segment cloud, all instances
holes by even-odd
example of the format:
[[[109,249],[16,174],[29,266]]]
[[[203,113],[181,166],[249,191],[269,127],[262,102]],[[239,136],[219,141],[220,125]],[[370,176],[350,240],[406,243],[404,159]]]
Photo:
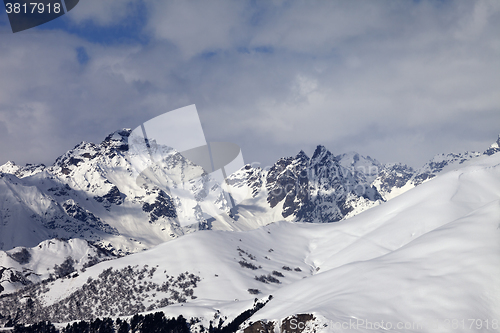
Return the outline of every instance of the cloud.
[[[386,19],[389,14],[387,6],[381,6],[369,1],[351,1],[347,2],[337,1],[322,2],[318,1],[307,2],[303,1],[286,1],[279,4],[265,13],[261,19],[251,42],[254,45],[272,45],[277,48],[285,49],[290,51],[308,54],[327,54],[340,45],[358,37],[389,28]]]
[[[156,39],[169,41],[178,47],[182,53],[188,57],[204,52],[232,48],[245,38],[247,16],[244,11],[250,9],[248,3],[237,1],[226,1],[217,0],[213,1],[175,1],[153,2],[149,3],[149,9],[151,14],[148,27],[152,32]]]
[[[120,23],[128,17],[134,15],[134,11],[137,10],[137,5],[138,1],[126,0],[87,0],[78,2],[77,10],[73,10],[67,14],[74,23],[79,24],[90,22],[97,25],[104,26],[108,26]]]
[[[142,34],[148,36],[148,42],[97,43],[84,34],[85,26],[97,32],[100,26],[122,25],[134,14],[129,2],[111,1],[82,8],[83,2],[73,10],[71,33],[59,30],[2,35],[0,42],[0,122],[8,132],[8,140],[0,143],[0,164],[6,161],[51,163],[58,155],[82,140],[98,141],[110,132],[122,127],[133,127],[164,112],[195,103],[198,108],[207,139],[213,141],[230,141],[240,144],[247,160],[269,164],[281,156],[295,154],[301,149],[312,151],[317,144],[323,144],[337,153],[354,150],[388,162],[403,161],[418,167],[436,153],[464,148],[482,150],[493,141],[500,130],[500,77],[496,68],[500,68],[500,8],[497,1],[422,1],[418,2],[362,1],[301,2],[296,1],[256,2],[225,1],[205,2],[141,2],[146,11]]]

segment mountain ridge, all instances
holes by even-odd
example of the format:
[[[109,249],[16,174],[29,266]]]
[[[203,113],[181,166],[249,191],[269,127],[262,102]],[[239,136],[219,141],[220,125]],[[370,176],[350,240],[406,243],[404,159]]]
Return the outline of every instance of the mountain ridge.
[[[492,155],[499,151],[500,136],[484,153],[473,152],[441,154],[436,155],[419,169],[414,169],[403,164],[382,164],[375,159],[353,152],[337,155],[332,154],[326,147],[318,145],[310,159],[302,150],[294,157],[283,157],[267,170],[247,165],[236,173],[228,177],[229,190],[236,196],[239,192],[248,193],[247,197],[235,211],[241,211],[240,215],[230,212],[223,196],[214,197],[214,203],[227,213],[208,219],[201,214],[196,202],[187,204],[194,208],[193,214],[184,208],[178,211],[179,201],[154,184],[137,184],[134,178],[134,165],[131,160],[128,141],[132,130],[126,128],[111,133],[99,144],[82,142],[56,159],[53,165],[29,164],[23,167],[9,161],[0,167],[0,186],[4,187],[1,219],[5,238],[14,233],[5,229],[11,217],[26,225],[25,229],[32,230],[39,237],[25,243],[20,240],[0,240],[0,249],[7,249],[17,246],[34,246],[43,240],[56,237],[71,238],[77,236],[96,241],[120,254],[136,252],[193,231],[209,229],[222,230],[246,230],[263,225],[282,218],[292,221],[321,222],[334,222],[350,217],[390,199],[433,178],[445,169],[460,165],[466,161],[484,155]],[[190,214],[193,224],[183,229],[176,220],[177,215],[182,212]],[[206,198],[207,186],[200,184],[189,190],[196,197]],[[187,168],[195,168],[180,157],[175,161],[185,166],[179,169],[176,165],[160,166],[181,172]],[[150,231],[141,239],[135,238],[137,220]],[[126,223],[115,218],[115,214],[133,217]],[[36,196],[38,200],[25,199],[25,195]],[[47,207],[40,207],[39,202],[46,202]],[[89,231],[85,235],[80,233],[82,228]],[[16,211],[19,216],[12,216],[12,210]],[[169,175],[159,174],[161,178]]]
[[[29,165],[21,167],[10,161],[0,167],[4,187],[11,190],[4,192],[4,212],[17,206],[18,216],[6,214],[1,216],[4,239],[14,232],[6,229],[15,220],[31,226],[23,229],[35,230],[33,236],[40,236],[35,242],[32,236],[25,243],[19,238],[0,241],[1,248],[8,249],[17,246],[34,246],[45,239],[57,237],[69,238],[80,237],[99,242],[120,254],[136,252],[193,231],[206,229],[235,230],[246,230],[252,227],[230,212],[227,200],[222,194],[220,187],[207,187],[212,181],[205,177],[187,188],[187,193],[193,196],[195,201],[173,196],[160,186],[174,187],[185,186],[169,176],[172,172],[185,173],[198,167],[172,151],[166,151],[174,157],[156,167],[156,179],[160,179],[160,183],[138,182],[137,162],[148,164],[148,155],[138,156],[142,152],[129,151],[128,141],[131,129],[123,129],[110,134],[99,144],[82,142],[56,159],[53,165]],[[356,193],[353,188],[358,185],[358,189],[370,188],[364,178],[337,164],[333,155],[324,147],[318,146],[317,154],[307,161],[308,157],[303,152],[292,158],[278,160],[271,172],[253,172],[255,179],[244,179],[228,178],[229,188],[233,195],[249,190],[241,184],[250,182],[254,196],[263,189],[256,187],[257,182],[261,182],[267,197],[266,210],[282,210],[277,215],[288,219],[328,222],[340,220],[351,210],[347,201],[366,200],[374,202],[381,199],[373,188],[366,193]],[[343,170],[337,177],[337,188],[346,193],[340,195],[338,204],[331,195],[322,194],[320,188],[314,189],[316,204],[310,200],[310,190],[289,164],[299,162],[297,171],[313,171],[317,174],[323,172],[330,174],[338,168]],[[215,216],[209,219],[202,214],[200,203],[208,200],[208,204],[219,207],[224,214]],[[191,220],[191,225],[182,227],[177,220],[179,213]],[[36,196],[38,200],[26,200],[23,195],[29,192],[30,197]],[[137,237],[138,223],[142,226],[142,237]],[[328,180],[322,179],[318,186],[328,186]],[[88,228],[88,234],[80,234],[79,228]],[[37,207],[46,200],[47,207]],[[325,165],[318,169],[322,158]],[[324,208],[314,211],[321,203]],[[283,187],[287,192],[278,193]],[[75,225],[73,229],[69,227],[71,223]]]

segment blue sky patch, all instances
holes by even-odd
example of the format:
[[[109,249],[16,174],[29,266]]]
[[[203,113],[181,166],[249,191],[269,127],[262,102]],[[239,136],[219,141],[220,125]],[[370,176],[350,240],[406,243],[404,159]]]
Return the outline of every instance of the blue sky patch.
[[[87,64],[90,59],[90,58],[85,48],[83,47],[79,47],[77,48],[76,49],[76,55],[78,62],[82,65],[83,65]]]

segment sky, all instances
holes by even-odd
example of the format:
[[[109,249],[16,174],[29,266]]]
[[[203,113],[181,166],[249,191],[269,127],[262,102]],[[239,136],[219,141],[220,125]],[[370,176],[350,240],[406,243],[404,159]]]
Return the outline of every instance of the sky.
[[[7,162],[52,164],[56,158],[82,141],[100,142],[110,133],[122,128],[134,128],[159,114],[192,104],[196,104],[207,141],[233,142],[241,147],[245,162],[267,166],[284,156],[293,156],[303,149],[310,157],[317,145],[323,145],[335,154],[353,151],[373,157],[383,163],[401,162],[418,168],[437,153],[483,151],[496,140],[500,129],[500,0],[374,1],[228,1],[80,0],[79,4],[66,15],[38,27],[13,34],[5,12],[0,13],[0,164]]]

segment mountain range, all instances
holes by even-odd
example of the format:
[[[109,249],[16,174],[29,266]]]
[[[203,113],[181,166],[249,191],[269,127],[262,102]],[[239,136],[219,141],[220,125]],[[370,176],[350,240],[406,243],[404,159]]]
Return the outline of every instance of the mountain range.
[[[212,323],[226,324],[260,300],[266,304],[240,326],[245,332],[283,330],[302,320],[302,332],[347,331],[341,324],[354,320],[368,322],[422,322],[426,318],[490,318],[490,324],[500,309],[499,277],[500,155],[500,136],[485,152],[438,154],[418,170],[403,164],[382,164],[373,158],[355,153],[336,155],[319,145],[310,158],[302,151],[295,156],[281,158],[268,169],[247,165],[227,178],[226,189],[231,196],[243,198],[232,210],[221,186],[215,186],[201,168],[174,151],[154,172],[157,181],[138,181],[137,165],[129,148],[130,129],[123,129],[109,135],[99,145],[83,142],[57,159],[52,166],[34,165],[19,166],[10,161],[0,168],[0,324],[14,319],[21,324],[47,320],[61,323],[104,316],[127,316],[160,309],[167,314],[196,318],[191,331],[201,331]],[[205,176],[187,186],[179,180],[194,173]],[[168,188],[181,188],[197,200],[174,195]],[[225,213],[217,215],[202,211],[207,202]],[[188,225],[179,224],[180,216],[193,222]],[[464,300],[468,304],[454,304],[453,298]]]

